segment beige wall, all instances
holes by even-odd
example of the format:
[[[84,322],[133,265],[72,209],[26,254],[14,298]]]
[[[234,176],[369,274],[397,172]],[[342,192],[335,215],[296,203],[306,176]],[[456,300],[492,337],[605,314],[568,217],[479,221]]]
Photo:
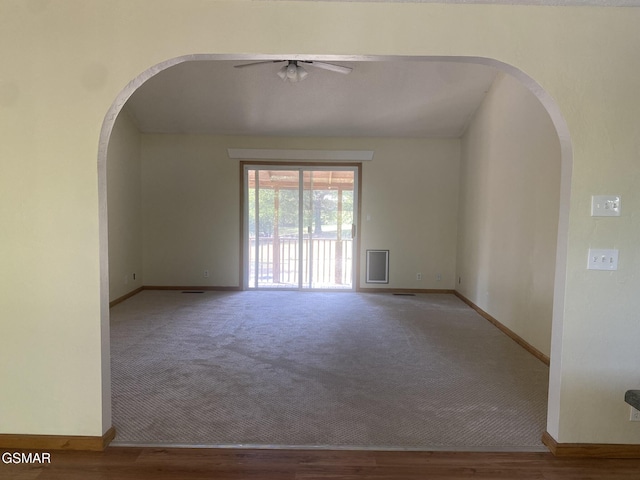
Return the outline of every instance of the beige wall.
[[[375,146],[375,161],[366,163],[363,168],[362,205],[361,286],[367,288],[453,289],[454,285],[458,181],[460,152],[460,143],[459,139],[389,140],[380,139],[370,143]],[[366,249],[389,249],[389,284],[365,284]],[[422,273],[422,280],[416,280],[416,273]]]
[[[538,99],[519,82],[507,74],[499,74],[462,139],[462,146],[457,274],[460,280],[457,290],[545,354],[550,355],[551,330],[560,188],[560,146],[554,126]]]
[[[239,167],[237,161],[228,159],[226,149],[228,145],[224,138],[192,135],[143,135],[142,172],[145,284],[155,286],[238,286],[240,253],[239,226],[240,211],[239,202]],[[203,271],[208,270],[210,274],[209,278],[204,278]]]
[[[228,159],[227,148],[246,148],[375,150],[374,160],[363,164],[362,185],[362,276],[364,280],[364,253],[367,248],[390,250],[390,283],[382,286],[397,288],[453,288],[455,255],[457,195],[459,159],[459,140],[383,139],[240,137],[193,135],[142,135],[142,173],[145,284],[164,286],[239,286],[240,239],[239,235],[240,213],[239,205],[240,185],[239,161]],[[423,273],[423,281],[416,281],[417,272]],[[203,270],[209,270],[210,277],[204,279]],[[435,280],[439,272],[441,281]]]
[[[142,218],[141,171],[141,136],[127,113],[124,109],[118,117],[109,141],[107,171],[108,199],[109,243],[109,299],[114,300],[127,294],[143,285],[142,248]]]
[[[0,417],[0,432],[70,435],[99,435],[110,427],[108,281],[105,147],[117,112],[133,89],[172,59],[197,54],[240,56],[265,54],[275,58],[294,53],[310,58],[338,59],[361,55],[470,58],[478,62],[496,61],[534,89],[549,108],[560,137],[562,160],[561,208],[552,333],[548,430],[559,442],[640,443],[640,424],[629,422],[629,411],[622,399],[626,389],[640,387],[637,313],[640,309],[640,251],[636,242],[640,236],[638,179],[640,175],[640,97],[637,92],[640,8],[514,6],[506,5],[358,2],[148,0],[103,2],[0,0],[0,54],[4,71],[0,80],[0,163],[0,215],[3,227],[0,239],[0,313],[3,331],[0,340],[0,411],[12,414]],[[591,194],[620,194],[625,214],[618,219],[594,219],[588,215]],[[588,247],[620,249],[620,266],[617,272],[595,272],[585,270]]]

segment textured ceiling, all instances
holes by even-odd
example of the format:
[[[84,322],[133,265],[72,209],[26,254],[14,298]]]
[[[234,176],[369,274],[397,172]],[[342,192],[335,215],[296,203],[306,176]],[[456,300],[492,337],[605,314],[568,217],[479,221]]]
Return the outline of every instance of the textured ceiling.
[[[309,136],[457,137],[462,134],[469,120],[481,102],[495,77],[497,71],[487,66],[445,61],[359,61],[333,63],[353,67],[352,73],[346,75],[307,66],[308,76],[304,81],[292,84],[283,82],[276,74],[283,64],[270,63],[239,69],[233,66],[251,61],[189,61],[170,68],[151,78],[134,93],[126,106],[141,131],[147,133],[198,133],[240,135]]]

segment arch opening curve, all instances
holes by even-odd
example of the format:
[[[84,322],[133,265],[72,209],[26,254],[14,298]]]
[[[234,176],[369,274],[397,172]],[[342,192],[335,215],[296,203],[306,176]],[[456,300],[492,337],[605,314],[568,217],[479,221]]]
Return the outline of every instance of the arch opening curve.
[[[304,55],[298,54],[274,55],[193,54],[172,58],[152,66],[130,81],[116,97],[104,118],[100,133],[98,153],[99,234],[100,248],[100,305],[101,319],[103,422],[105,431],[111,427],[111,382],[110,359],[109,295],[108,209],[107,204],[107,175],[108,145],[117,117],[133,93],[152,77],[169,68],[184,62],[197,61],[218,61],[222,60],[245,61],[278,60],[284,58],[295,60],[372,62],[397,61],[427,62],[431,61],[468,63],[488,66],[508,74],[516,79],[534,95],[547,112],[556,131],[560,146],[560,198],[555,269],[551,345],[551,362],[549,374],[549,396],[547,416],[547,432],[557,439],[559,422],[560,362],[562,347],[562,330],[566,273],[569,210],[573,156],[572,145],[568,126],[557,103],[537,81],[516,67],[495,59],[480,57],[448,56]]]

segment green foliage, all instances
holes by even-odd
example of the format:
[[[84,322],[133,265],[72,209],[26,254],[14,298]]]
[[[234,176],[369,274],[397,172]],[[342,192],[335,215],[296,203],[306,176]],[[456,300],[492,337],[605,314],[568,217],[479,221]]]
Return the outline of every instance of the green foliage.
[[[299,218],[298,190],[288,189],[274,190],[276,189],[259,189],[259,236],[273,236],[277,212],[279,236],[285,236],[297,235]],[[303,207],[304,233],[307,233],[307,229],[310,225],[315,235],[334,236],[337,231],[339,218],[337,190],[315,190],[313,191],[305,191],[303,195]],[[342,191],[342,223],[343,236],[348,236],[353,222],[353,191]],[[252,188],[249,192],[249,230],[252,236],[256,234],[255,215],[255,194],[256,190]],[[279,207],[276,213],[276,195]]]

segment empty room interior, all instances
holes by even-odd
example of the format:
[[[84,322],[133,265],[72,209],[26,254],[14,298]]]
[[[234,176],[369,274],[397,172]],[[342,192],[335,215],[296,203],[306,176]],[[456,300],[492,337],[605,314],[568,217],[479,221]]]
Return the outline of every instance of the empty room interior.
[[[164,70],[139,87],[119,114],[109,140],[107,170],[113,417],[117,435],[113,444],[325,446],[343,448],[459,449],[541,449],[545,426],[560,191],[560,144],[553,123],[540,101],[518,79],[491,65],[441,60],[329,61],[336,69],[300,62],[264,62],[254,59],[187,61]],[[383,252],[382,277],[372,278],[368,256]],[[305,72],[302,79],[277,74],[292,66]]]
[[[138,0],[131,2],[0,0],[0,132],[2,234],[0,238],[0,370],[0,444],[4,449],[0,478],[179,477],[334,478],[341,477],[430,478],[463,475],[509,478],[623,478],[636,478],[639,452],[640,310],[640,189],[639,0],[382,0],[370,1],[258,0]],[[41,457],[52,451],[53,465],[8,465],[23,448]]]

